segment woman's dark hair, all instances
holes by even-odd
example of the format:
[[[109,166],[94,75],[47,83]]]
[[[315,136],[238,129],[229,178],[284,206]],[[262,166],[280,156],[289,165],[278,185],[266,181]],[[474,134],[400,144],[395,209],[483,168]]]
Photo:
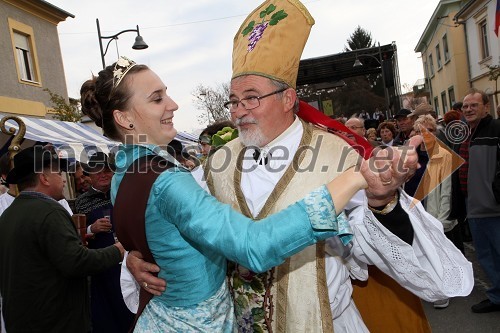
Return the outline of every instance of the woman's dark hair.
[[[200,137],[204,135],[212,136],[225,127],[230,127],[234,129],[236,128],[234,124],[229,120],[219,120],[209,125],[200,133]]]
[[[99,72],[98,76],[93,76],[93,78],[84,82],[80,90],[81,100],[82,112],[93,120],[97,126],[102,128],[105,136],[113,140],[122,141],[123,137],[115,123],[113,115],[113,110],[122,110],[126,109],[128,101],[131,95],[127,82],[133,74],[148,69],[146,65],[135,65],[125,75],[116,88],[114,86],[113,74],[116,62]]]

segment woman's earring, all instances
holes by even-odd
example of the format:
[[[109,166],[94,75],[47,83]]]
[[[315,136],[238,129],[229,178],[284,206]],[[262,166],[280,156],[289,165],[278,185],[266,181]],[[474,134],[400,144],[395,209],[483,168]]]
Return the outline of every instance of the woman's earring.
[[[134,124],[130,123],[129,126],[130,129],[133,129],[134,128]]]

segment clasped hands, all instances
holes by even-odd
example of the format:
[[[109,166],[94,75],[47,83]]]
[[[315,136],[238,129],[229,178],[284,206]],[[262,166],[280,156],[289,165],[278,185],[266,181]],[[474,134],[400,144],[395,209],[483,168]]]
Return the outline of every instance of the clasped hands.
[[[418,161],[418,155],[415,149],[422,143],[423,138],[418,135],[411,138],[408,145],[399,147],[375,148],[370,159],[362,161],[360,171],[365,179],[367,186],[365,190],[368,200],[368,204],[372,207],[378,207],[386,205],[393,199],[396,192],[400,187],[414,175],[419,166]]]

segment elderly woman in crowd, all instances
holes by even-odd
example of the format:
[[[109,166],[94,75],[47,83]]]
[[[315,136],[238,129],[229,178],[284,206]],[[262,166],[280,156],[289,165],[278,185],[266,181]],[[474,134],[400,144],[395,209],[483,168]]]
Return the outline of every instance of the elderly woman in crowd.
[[[392,146],[393,144],[394,139],[396,135],[396,129],[393,123],[386,121],[384,121],[378,126],[377,131],[378,135],[381,139],[381,146]]]
[[[417,118],[414,124],[414,130],[416,135],[422,135],[424,140],[417,150],[421,167],[410,181],[405,185],[405,191],[410,184],[412,188],[416,187],[413,195],[416,199],[421,200],[427,212],[433,216],[441,222],[446,236],[452,241],[455,246],[463,252],[463,243],[461,238],[461,234],[457,226],[458,222],[456,218],[450,218],[451,205],[453,164],[452,155],[445,146],[441,146],[436,139],[437,125],[435,119],[430,115],[422,115]],[[448,306],[450,300],[446,299],[434,302],[434,308],[444,308]]]

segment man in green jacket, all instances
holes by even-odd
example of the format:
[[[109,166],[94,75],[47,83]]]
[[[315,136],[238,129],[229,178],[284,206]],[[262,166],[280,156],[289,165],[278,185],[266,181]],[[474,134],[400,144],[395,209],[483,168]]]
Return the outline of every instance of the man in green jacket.
[[[14,168],[9,172],[7,179],[9,183],[18,185],[20,194],[0,218],[0,291],[3,297],[2,309],[7,332],[90,332],[90,317],[87,275],[102,271],[121,262],[123,255],[123,247],[118,243],[102,249],[90,250],[82,245],[70,215],[57,201],[63,198],[63,190],[65,183],[61,173],[67,163],[40,146],[34,146],[18,153],[14,159]]]

